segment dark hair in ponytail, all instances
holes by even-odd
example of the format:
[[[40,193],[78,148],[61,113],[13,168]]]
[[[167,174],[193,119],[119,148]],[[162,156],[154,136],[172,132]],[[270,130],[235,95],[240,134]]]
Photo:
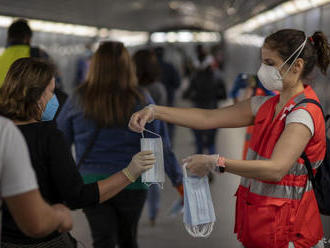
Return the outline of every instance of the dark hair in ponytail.
[[[319,67],[322,73],[326,74],[330,61],[330,49],[327,38],[322,31],[316,31],[312,36],[307,38],[307,41],[305,46],[298,58],[302,58],[305,62],[304,67],[302,74],[302,78],[306,78],[312,71],[315,65]],[[285,60],[293,54],[299,46],[303,43],[306,38],[305,32],[299,30],[291,29],[284,29],[276,32],[268,36],[265,40],[265,46],[277,51],[282,59]],[[292,58],[287,62],[290,64],[293,62],[296,56],[292,56]]]
[[[310,37],[311,42],[315,49],[317,54],[317,64],[323,74],[326,74],[330,61],[330,47],[327,38],[323,32],[317,31]]]

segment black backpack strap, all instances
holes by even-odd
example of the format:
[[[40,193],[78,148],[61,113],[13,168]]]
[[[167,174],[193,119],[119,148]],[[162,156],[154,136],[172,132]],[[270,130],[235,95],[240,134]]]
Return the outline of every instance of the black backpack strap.
[[[86,148],[77,165],[78,170],[79,170],[82,164],[82,163],[86,158],[89,152],[91,151],[94,144],[96,140],[96,139],[98,136],[100,129],[98,126],[95,131],[91,137],[88,144]]]
[[[310,161],[307,157],[306,153],[304,151],[303,154],[300,156],[304,159],[306,167],[308,172],[308,176],[312,183],[314,190],[316,186],[315,176],[314,178],[312,167]],[[306,98],[296,104],[294,108],[292,110],[299,105],[305,103],[311,103],[316,105],[320,108],[326,123],[329,118],[329,115],[325,116],[322,106],[319,102],[313,99],[307,98]]]
[[[305,103],[311,103],[317,105],[321,110],[324,118],[326,121],[328,117],[329,119],[329,115],[327,116],[325,116],[322,106],[319,102],[313,99],[307,98],[305,99],[304,99],[296,104],[294,108],[293,109],[299,105]]]
[[[315,189],[316,185],[315,178],[313,174],[312,166],[309,159],[308,159],[306,154],[304,151],[301,157],[304,159],[306,167],[308,172],[308,176],[312,183],[313,188]]]

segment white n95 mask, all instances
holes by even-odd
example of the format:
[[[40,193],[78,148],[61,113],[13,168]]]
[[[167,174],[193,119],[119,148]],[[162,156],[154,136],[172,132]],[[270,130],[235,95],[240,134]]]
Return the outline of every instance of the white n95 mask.
[[[194,237],[199,237],[206,238],[212,233],[213,229],[216,219],[212,200],[207,176],[202,177],[194,176],[187,176],[186,167],[185,169],[186,163],[183,167],[183,172],[184,176],[183,180],[184,190],[184,212],[183,221],[186,229],[189,234]]]
[[[155,184],[159,184],[162,188],[165,181],[164,159],[163,156],[163,147],[162,140],[161,136],[153,132],[146,129],[143,130],[157,136],[159,137],[157,138],[145,138],[142,131],[141,146],[141,151],[151,151],[155,154],[156,161],[153,167],[143,173],[142,174],[142,182],[148,185]]]
[[[282,64],[278,70],[276,67],[267,65],[263,63],[261,65],[259,69],[257,74],[259,79],[264,87],[268,90],[275,90],[282,91],[283,89],[283,80],[303,50],[305,46],[307,39],[307,35],[304,41]],[[289,67],[282,78],[280,71],[283,66],[296,54],[297,52],[297,54],[294,60]]]

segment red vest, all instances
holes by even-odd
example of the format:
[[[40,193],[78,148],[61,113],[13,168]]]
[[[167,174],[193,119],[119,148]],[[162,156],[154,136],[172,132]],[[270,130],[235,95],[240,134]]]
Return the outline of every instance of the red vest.
[[[251,179],[242,177],[240,185],[237,192],[235,232],[240,240],[246,248],[287,248],[290,241],[294,242],[295,248],[309,248],[315,245],[323,236],[323,229],[317,204],[311,183],[308,179],[307,170],[302,159],[300,157],[287,174],[283,178],[280,182],[263,181],[255,179]],[[277,116],[272,120],[275,113],[275,109],[280,97],[279,95],[273,97],[268,100],[260,107],[255,119],[254,124],[255,128],[250,142],[247,157],[248,160],[270,159],[275,145],[285,127],[286,113],[297,103],[306,98],[318,99],[315,93],[310,86],[305,86],[305,90],[291,98]],[[314,134],[310,141],[306,147],[305,152],[312,164],[314,171],[320,164],[324,158],[326,146],[324,137],[325,129],[324,121],[321,110],[314,104],[307,103],[299,106],[295,109],[306,109],[310,114],[314,122]]]
[[[252,136],[254,126],[252,125],[248,127],[247,126],[246,131],[245,140],[243,148],[243,152],[242,159],[246,161],[248,149],[249,147],[249,143]],[[255,92],[254,96],[265,96],[266,94],[264,90],[258,87]]]

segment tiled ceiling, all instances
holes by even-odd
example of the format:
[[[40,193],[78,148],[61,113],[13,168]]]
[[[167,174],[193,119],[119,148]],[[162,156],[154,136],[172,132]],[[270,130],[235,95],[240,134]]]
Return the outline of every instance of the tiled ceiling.
[[[55,21],[101,27],[135,30],[146,31],[154,31],[185,28],[192,28],[221,31],[258,13],[275,6],[285,0],[202,0],[180,1],[154,0],[0,0],[0,14]]]

